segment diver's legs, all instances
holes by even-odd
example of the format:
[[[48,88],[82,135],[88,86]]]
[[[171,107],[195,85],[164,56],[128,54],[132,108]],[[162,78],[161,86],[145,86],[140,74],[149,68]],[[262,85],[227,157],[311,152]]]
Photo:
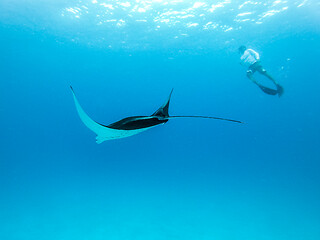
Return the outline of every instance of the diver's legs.
[[[278,85],[278,82],[264,69],[261,71],[259,71],[261,74],[265,76],[269,79],[276,85]]]
[[[251,71],[247,71],[247,76],[253,83],[257,84],[257,82],[253,76],[253,72]]]

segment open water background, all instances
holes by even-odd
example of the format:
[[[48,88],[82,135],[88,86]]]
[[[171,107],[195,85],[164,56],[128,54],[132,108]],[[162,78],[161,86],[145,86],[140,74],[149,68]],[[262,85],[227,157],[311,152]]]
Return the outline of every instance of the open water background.
[[[177,1],[60,1],[0,0],[0,240],[67,239],[185,239],[249,240],[253,239],[280,240],[320,240],[320,161],[320,107],[320,75],[319,70],[320,42],[320,7],[318,1]],[[238,119],[247,123],[243,125],[227,122],[198,119],[174,119],[165,124],[133,137],[96,144],[94,134],[83,125],[76,113],[69,85],[73,86],[81,105],[93,119],[103,124],[108,124],[127,116],[152,114],[165,100],[174,87],[170,108],[171,115],[206,115]],[[242,44],[260,52],[263,66],[283,85],[285,92],[281,98],[265,95],[244,76],[246,69],[240,65],[237,49]],[[267,84],[266,80],[257,74],[257,79]]]

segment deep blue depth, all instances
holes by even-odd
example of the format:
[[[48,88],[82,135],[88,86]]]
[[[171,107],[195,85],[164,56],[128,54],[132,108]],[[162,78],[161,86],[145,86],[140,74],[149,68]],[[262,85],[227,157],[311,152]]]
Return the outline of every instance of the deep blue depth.
[[[67,5],[64,1],[48,5],[43,15],[38,12],[43,3],[28,5],[31,10],[24,13],[24,1],[16,9],[5,0],[0,6],[0,122],[1,126],[0,151],[0,240],[67,239],[204,239],[320,240],[320,137],[320,80],[319,66],[320,46],[319,4],[315,1],[298,8],[291,8],[260,25],[245,26],[235,32],[207,33],[191,32],[186,39],[169,42],[167,38],[176,28],[145,36],[142,44],[129,45],[135,31],[128,32],[127,44],[113,48],[71,40],[72,36],[79,37],[67,19],[62,19],[56,27],[54,14]],[[72,85],[83,108],[94,120],[106,125],[128,116],[152,114],[166,99],[172,88],[174,88],[169,111],[173,115],[206,115],[236,119],[246,123],[242,124],[202,119],[172,119],[167,123],[133,137],[96,144],[95,134],[84,126],[77,115],[69,85]],[[281,98],[266,95],[245,77],[246,68],[240,66],[237,48],[243,44],[261,53],[262,65],[283,85],[285,92]],[[86,30],[86,37],[94,39],[96,32]],[[255,77],[266,84],[270,84],[257,73]],[[119,38],[126,36],[114,30]]]

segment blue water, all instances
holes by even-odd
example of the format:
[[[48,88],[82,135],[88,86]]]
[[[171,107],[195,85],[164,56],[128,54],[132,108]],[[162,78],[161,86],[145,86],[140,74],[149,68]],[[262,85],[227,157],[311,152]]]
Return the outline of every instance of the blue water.
[[[71,239],[99,239],[117,240],[129,239],[276,240],[320,240],[320,126],[320,76],[319,69],[320,43],[320,6],[318,0],[284,1],[160,1],[104,1],[56,0],[42,1],[0,0],[0,122],[1,126],[0,151],[0,240]],[[172,88],[174,88],[169,111],[173,115],[207,115],[242,120],[245,124],[202,119],[172,119],[168,123],[132,137],[95,144],[95,134],[85,127],[77,115],[69,85],[72,85],[82,106],[93,119],[106,125],[128,116],[152,114],[166,99]],[[265,94],[246,78],[246,69],[240,65],[237,49],[241,45],[246,45],[260,53],[263,65],[286,90],[281,98]],[[257,73],[256,78],[266,85],[271,84]]]

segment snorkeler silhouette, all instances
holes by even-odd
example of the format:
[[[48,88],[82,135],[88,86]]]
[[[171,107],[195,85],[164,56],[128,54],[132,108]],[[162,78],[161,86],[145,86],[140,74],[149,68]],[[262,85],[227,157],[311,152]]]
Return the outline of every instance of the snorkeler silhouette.
[[[275,79],[269,75],[265,69],[261,66],[259,54],[255,51],[251,49],[248,49],[244,46],[240,46],[238,50],[241,56],[241,64],[248,66],[247,75],[247,77],[261,89],[261,90],[267,94],[272,95],[277,95],[278,93],[279,98],[283,93],[283,87],[279,85]],[[276,85],[277,89],[272,89],[264,86],[257,82],[253,76],[253,75],[256,71],[265,76],[269,79]]]

